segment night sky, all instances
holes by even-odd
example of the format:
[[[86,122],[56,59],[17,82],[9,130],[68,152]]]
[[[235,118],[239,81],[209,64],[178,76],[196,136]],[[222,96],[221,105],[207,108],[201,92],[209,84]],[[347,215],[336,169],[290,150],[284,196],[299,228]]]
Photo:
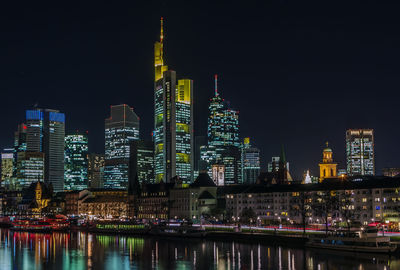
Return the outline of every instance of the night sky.
[[[241,137],[251,137],[253,143],[261,149],[263,169],[272,156],[279,155],[281,142],[285,145],[287,158],[293,174],[298,177],[308,168],[316,175],[325,141],[329,141],[339,168],[345,168],[345,132],[347,128],[373,128],[375,132],[376,172],[380,174],[383,167],[400,165],[398,158],[400,126],[398,120],[400,57],[400,25],[399,6],[379,5],[364,1],[348,1],[344,4],[334,1],[324,1],[325,5],[298,3],[303,1],[266,1],[274,4],[241,1],[241,6],[229,2],[209,4],[189,1],[183,3],[143,1],[142,5],[101,5],[97,3],[55,6],[50,5],[42,6],[37,1],[34,5],[2,6],[0,13],[0,85],[2,102],[0,109],[2,128],[0,134],[0,148],[10,147],[17,124],[24,121],[25,110],[37,103],[40,107],[58,109],[66,113],[66,133],[89,130],[90,152],[104,152],[104,119],[109,116],[109,106],[122,103],[132,106],[141,119],[141,137],[148,140],[153,127],[153,44],[159,37],[159,20],[162,15],[165,20],[165,53],[167,65],[181,77],[194,79],[195,135],[206,135],[209,98],[213,95],[213,75],[218,72],[220,94],[240,111],[240,125]]]

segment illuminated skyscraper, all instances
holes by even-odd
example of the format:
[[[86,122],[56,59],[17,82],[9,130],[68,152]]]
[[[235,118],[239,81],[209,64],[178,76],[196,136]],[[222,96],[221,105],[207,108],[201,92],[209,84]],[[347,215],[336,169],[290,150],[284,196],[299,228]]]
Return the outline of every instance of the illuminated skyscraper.
[[[238,123],[239,112],[230,108],[226,102],[219,95],[217,83],[217,75],[215,75],[215,88],[214,90],[215,96],[210,99],[208,125],[208,147],[201,147],[201,163],[205,165],[210,177],[213,177],[213,164],[224,165],[224,184],[234,184],[242,182],[241,160],[239,134],[239,121]]]
[[[41,152],[19,152],[17,155],[17,173],[16,177],[17,179],[16,184],[18,189],[28,188],[33,182],[39,182],[37,181],[43,182],[45,179],[45,154]]]
[[[234,110],[228,106],[228,104],[221,97],[218,92],[217,75],[215,75],[215,96],[210,99],[210,103],[209,108],[210,114],[208,120],[208,141],[209,145],[214,146],[233,146],[240,147],[239,130],[239,111]]]
[[[164,64],[163,53],[163,20],[161,17],[161,30],[160,41],[155,43],[154,59],[155,71],[154,96],[155,100],[154,107],[155,114],[154,123],[154,138],[155,182],[163,181],[168,183],[171,178],[178,176],[183,182],[190,183],[192,180],[193,160],[193,82],[189,79],[176,80],[176,72],[168,69]]]
[[[10,182],[13,177],[14,171],[14,149],[4,149],[2,153],[1,154],[1,173],[0,186],[3,186],[4,181],[5,182]]]
[[[130,181],[134,181],[137,175],[139,183],[154,183],[154,143],[150,141],[139,140],[131,142],[130,167]]]
[[[55,192],[62,191],[64,187],[64,148],[65,126],[65,115],[57,110],[45,109],[26,110],[26,124],[27,128],[26,139],[26,152],[40,152],[44,153],[45,163],[44,178],[47,183],[51,183]]]
[[[104,184],[103,182],[104,174],[104,168],[105,158],[103,154],[99,154],[91,153],[89,154],[88,155],[88,177],[89,187],[92,188],[103,188]]]
[[[26,151],[27,143],[26,144],[27,130],[27,126],[23,123],[19,125],[17,130],[14,134],[14,149],[16,153]]]
[[[139,118],[133,110],[126,104],[111,106],[111,114],[110,118],[105,119],[105,160],[104,183],[104,188],[127,188],[128,184],[128,172],[130,149],[130,141],[139,139]]]
[[[346,131],[346,143],[347,165],[347,174],[351,176],[354,175],[375,175],[374,145],[374,140],[373,129],[350,129]]]
[[[72,135],[67,135],[65,138],[65,173],[64,190],[82,190],[88,188],[88,138],[86,134],[76,134]]]
[[[242,147],[242,179],[243,183],[248,184],[255,184],[258,176],[260,172],[260,150],[250,144],[250,138],[245,138],[244,143]]]

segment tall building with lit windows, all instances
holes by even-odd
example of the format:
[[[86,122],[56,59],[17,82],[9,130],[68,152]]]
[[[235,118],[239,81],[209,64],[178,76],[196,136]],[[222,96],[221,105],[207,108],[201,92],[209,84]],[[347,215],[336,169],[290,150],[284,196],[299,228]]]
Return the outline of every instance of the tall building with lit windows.
[[[2,151],[1,156],[1,173],[0,186],[3,186],[3,183],[11,182],[12,179],[14,174],[14,149],[7,148]]]
[[[154,86],[154,113],[154,142],[155,182],[169,182],[171,178],[178,176],[183,182],[188,183],[192,182],[193,163],[193,82],[189,79],[177,79],[176,72],[168,69],[164,62],[163,53],[163,41],[164,37],[163,30],[163,20],[161,17],[161,30],[160,41],[155,43],[154,52],[155,79]]]
[[[233,184],[242,183],[241,158],[239,134],[239,112],[231,108],[221,97],[218,91],[218,87],[217,74],[214,78],[215,82],[214,97],[210,99],[208,125],[207,133],[208,141],[208,146],[200,148],[201,162],[207,171],[210,177],[213,177],[213,165],[223,165],[224,171],[224,184]]]
[[[130,179],[131,183],[134,183],[136,176],[139,183],[154,183],[154,143],[150,141],[138,140],[132,142],[131,145],[130,162],[129,166],[130,172]]]
[[[260,172],[260,150],[250,144],[250,138],[246,137],[248,138],[244,138],[244,142],[242,148],[241,147],[242,169],[242,180],[244,184],[255,184]]]
[[[55,192],[62,191],[64,187],[64,148],[65,126],[65,114],[60,112],[57,110],[36,108],[31,110],[26,110],[26,152],[39,152],[44,153],[44,181],[49,184],[51,183]]]
[[[17,171],[16,178],[15,189],[23,189],[28,187],[34,182],[45,182],[45,153],[41,152],[19,152],[17,155]]]
[[[86,134],[74,134],[65,136],[65,171],[64,190],[82,190],[88,188],[88,138]]]
[[[374,138],[373,129],[350,129],[346,131],[346,145],[347,167],[347,174],[351,176],[354,175],[375,175],[374,143]]]
[[[88,155],[88,184],[90,188],[103,188],[104,185],[103,181],[104,175],[104,167],[105,159],[104,154],[91,153],[89,154]]]
[[[227,103],[221,97],[218,91],[218,78],[215,74],[215,96],[210,99],[208,125],[208,144],[214,146],[233,146],[240,147],[239,130],[239,111],[233,109],[229,107]]]
[[[17,152],[22,152],[26,151],[27,144],[26,142],[27,132],[27,128],[26,124],[22,123],[18,125],[18,128],[16,132],[15,130],[14,137],[14,150],[17,154]]]
[[[104,188],[127,188],[128,184],[128,173],[130,150],[130,141],[139,139],[139,118],[133,110],[132,108],[125,104],[111,106],[111,116],[105,120],[105,157],[104,180]]]

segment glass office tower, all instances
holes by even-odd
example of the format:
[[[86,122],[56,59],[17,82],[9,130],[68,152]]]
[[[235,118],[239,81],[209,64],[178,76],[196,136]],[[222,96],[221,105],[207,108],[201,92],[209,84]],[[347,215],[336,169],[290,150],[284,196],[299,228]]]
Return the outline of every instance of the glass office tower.
[[[347,167],[347,174],[351,176],[354,175],[375,175],[374,145],[374,138],[373,129],[350,129],[346,131],[346,145]]]
[[[65,114],[61,113],[57,110],[35,108],[31,110],[26,110],[26,152],[39,152],[44,153],[44,179],[49,184],[51,183],[55,192],[62,191],[64,187],[64,149],[65,127]]]
[[[130,141],[139,139],[139,118],[133,110],[132,108],[125,104],[111,106],[111,116],[105,120],[105,158],[104,181],[104,188],[127,188],[128,184],[128,172],[130,149]]]
[[[155,172],[155,182],[169,182],[171,178],[178,176],[184,183],[190,183],[193,178],[193,99],[193,82],[189,79],[183,79],[177,80],[175,71],[170,70],[164,65],[163,52],[163,21],[161,18],[161,30],[160,41],[155,43],[154,60],[155,71],[154,94],[154,113],[154,150]]]
[[[242,160],[242,180],[244,184],[255,184],[258,176],[260,172],[260,150],[250,144],[250,138],[245,138],[243,143],[241,156]]]
[[[65,171],[64,190],[82,190],[88,188],[88,138],[86,134],[75,134],[71,135],[67,135],[65,138]]]
[[[105,157],[104,154],[103,154],[92,153],[88,154],[88,184],[90,188],[103,188],[104,184],[103,180],[104,176]]]
[[[239,112],[230,108],[226,102],[221,97],[218,92],[217,75],[215,75],[215,93],[214,97],[210,99],[208,125],[207,133],[208,137],[208,147],[201,147],[201,160],[203,165],[204,163],[210,177],[213,177],[212,171],[215,164],[224,165],[224,184],[236,184],[242,182],[241,161],[239,131]]]

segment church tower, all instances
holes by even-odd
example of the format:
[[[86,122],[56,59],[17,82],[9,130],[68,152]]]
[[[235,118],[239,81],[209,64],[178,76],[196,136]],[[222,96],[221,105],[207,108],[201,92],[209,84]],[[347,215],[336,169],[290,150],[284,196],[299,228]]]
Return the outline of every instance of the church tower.
[[[327,178],[336,178],[337,176],[337,163],[334,163],[333,158],[333,154],[332,150],[333,149],[329,148],[329,145],[327,141],[326,146],[326,147],[323,151],[323,157],[322,161],[319,165],[320,169],[320,182]]]

